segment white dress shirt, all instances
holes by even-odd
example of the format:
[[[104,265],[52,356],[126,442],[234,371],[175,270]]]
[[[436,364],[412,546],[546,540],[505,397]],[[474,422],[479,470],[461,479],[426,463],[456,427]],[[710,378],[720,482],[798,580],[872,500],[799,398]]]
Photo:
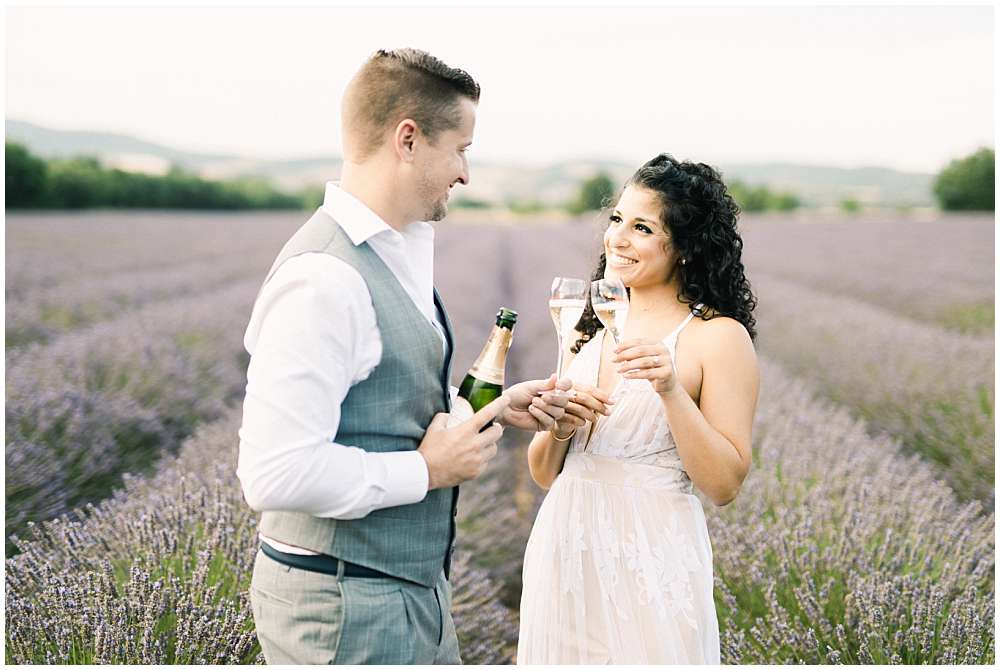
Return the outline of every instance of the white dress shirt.
[[[381,359],[382,346],[370,294],[364,280],[350,264],[323,252],[311,252],[292,257],[281,264],[257,298],[244,339],[245,349],[251,354],[242,421],[237,472],[247,503],[256,511],[293,511],[334,519],[358,519],[377,509],[420,502],[428,492],[428,471],[423,457],[416,451],[377,453],[334,442],[340,419],[340,406],[352,386],[366,379]],[[399,233],[358,200],[331,181],[326,188],[322,210],[336,220],[355,245],[367,242],[388,267],[446,345],[433,300],[434,227],[424,222],[412,223]],[[279,550],[297,553],[315,553],[262,536]]]

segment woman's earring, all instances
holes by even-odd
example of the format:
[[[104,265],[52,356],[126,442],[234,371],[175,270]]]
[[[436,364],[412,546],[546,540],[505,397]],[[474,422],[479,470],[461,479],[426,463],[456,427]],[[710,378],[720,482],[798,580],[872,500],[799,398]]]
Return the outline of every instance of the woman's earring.
[[[680,262],[681,265],[686,265],[687,260],[682,258]]]

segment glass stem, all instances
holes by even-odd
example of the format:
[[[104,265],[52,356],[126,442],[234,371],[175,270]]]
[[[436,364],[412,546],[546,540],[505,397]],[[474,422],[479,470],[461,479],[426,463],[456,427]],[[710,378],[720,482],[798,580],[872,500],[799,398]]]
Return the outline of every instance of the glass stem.
[[[557,338],[559,347],[557,361],[557,381],[562,377],[563,353],[563,339],[560,334]]]

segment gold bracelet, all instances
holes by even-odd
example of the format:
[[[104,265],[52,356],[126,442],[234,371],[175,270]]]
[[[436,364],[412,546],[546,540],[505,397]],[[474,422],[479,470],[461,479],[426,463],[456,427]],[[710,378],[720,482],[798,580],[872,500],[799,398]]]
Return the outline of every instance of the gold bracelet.
[[[549,431],[557,442],[565,442],[571,440],[577,431],[577,427],[574,425],[573,431],[567,436],[561,439],[557,434],[555,428],[551,429]]]

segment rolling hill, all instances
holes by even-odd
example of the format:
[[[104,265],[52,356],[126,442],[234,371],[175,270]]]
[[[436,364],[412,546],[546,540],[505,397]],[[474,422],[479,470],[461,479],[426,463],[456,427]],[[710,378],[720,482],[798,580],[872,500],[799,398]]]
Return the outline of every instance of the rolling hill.
[[[17,120],[6,120],[6,139],[26,145],[33,153],[49,158],[82,155],[95,156],[106,164],[137,171],[161,173],[176,165],[205,177],[221,179],[245,175],[264,176],[285,189],[293,190],[322,183],[339,175],[341,160],[335,155],[281,160],[262,160],[244,156],[189,152],[120,134],[101,132],[57,130]],[[882,167],[842,168],[828,166],[784,163],[741,163],[719,166],[726,178],[793,192],[808,206],[830,206],[848,197],[870,205],[920,207],[933,205],[932,174],[904,172]],[[599,171],[605,171],[618,183],[624,182],[636,166],[621,162],[598,159],[556,163],[540,168],[481,161],[474,163],[475,180],[461,192],[462,197],[497,203],[528,199],[555,206],[572,198],[581,180]]]

